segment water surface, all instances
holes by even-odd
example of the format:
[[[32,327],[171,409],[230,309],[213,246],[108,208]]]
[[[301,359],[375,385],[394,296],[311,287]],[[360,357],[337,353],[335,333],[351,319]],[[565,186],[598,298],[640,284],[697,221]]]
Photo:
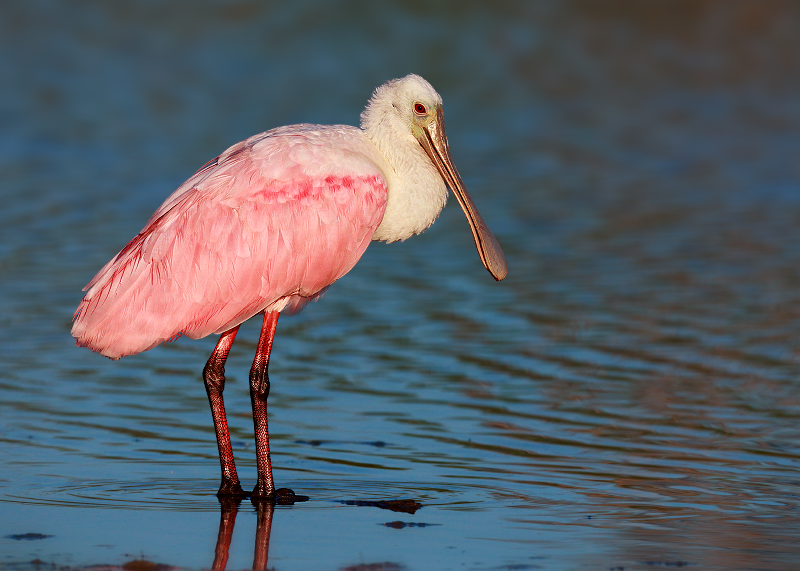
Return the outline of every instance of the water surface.
[[[509,258],[509,278],[498,285],[481,266],[462,214],[452,203],[430,231],[403,244],[373,244],[357,267],[300,316],[281,319],[271,365],[270,426],[275,477],[311,501],[275,508],[269,530],[269,566],[278,569],[657,569],[688,565],[700,569],[795,569],[800,558],[800,311],[800,37],[798,8],[791,2],[556,2],[492,4],[342,3],[174,2],[63,3],[9,2],[0,19],[0,194],[0,347],[0,568],[26,569],[36,560],[65,567],[119,566],[137,559],[190,569],[211,568],[220,527],[217,450],[200,373],[216,339],[182,340],[115,363],[75,347],[68,330],[82,285],[139,230],[160,202],[198,167],[233,143],[270,127],[299,121],[354,124],[373,87],[414,70],[429,79],[443,96],[453,156],[468,187]],[[259,331],[257,319],[244,325],[228,361],[226,403],[241,478],[252,487],[256,468],[246,379]],[[228,569],[250,568],[264,541],[265,517],[246,502],[240,505],[229,549]],[[409,498],[424,506],[411,514],[369,504]]]

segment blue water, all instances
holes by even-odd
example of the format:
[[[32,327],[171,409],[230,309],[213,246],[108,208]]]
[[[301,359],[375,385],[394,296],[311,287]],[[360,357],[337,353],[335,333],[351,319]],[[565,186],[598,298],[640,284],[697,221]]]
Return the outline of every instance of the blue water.
[[[279,570],[516,569],[796,569],[800,556],[800,205],[800,12],[794,2],[632,2],[440,3],[92,2],[18,1],[0,10],[0,568],[129,566],[134,560],[192,569],[211,568],[220,525],[216,444],[200,373],[216,339],[179,341],[115,363],[75,346],[68,329],[83,286],[139,229],[168,194],[205,162],[238,140],[273,127],[296,122],[355,123],[374,86],[413,71],[422,75],[442,93],[452,153],[467,186],[509,258],[509,278],[498,284],[483,270],[461,211],[452,202],[431,230],[402,244],[373,244],[353,271],[297,317],[281,318],[271,364],[270,429],[275,479],[311,501],[276,508],[267,527],[247,500],[238,509],[227,569],[249,568],[268,528],[268,566]],[[237,462],[245,487],[256,482],[247,376],[260,324],[244,325],[228,361],[226,400]],[[413,499],[424,506],[413,514],[350,503]]]

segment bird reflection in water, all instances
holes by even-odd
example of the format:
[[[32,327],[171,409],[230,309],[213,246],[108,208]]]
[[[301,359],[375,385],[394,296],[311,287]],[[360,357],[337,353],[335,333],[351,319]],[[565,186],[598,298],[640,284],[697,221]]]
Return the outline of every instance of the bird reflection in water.
[[[229,556],[229,551],[236,519],[242,498],[232,497],[219,497],[220,507],[220,522],[213,564],[210,568],[214,571],[221,571],[226,569]],[[254,556],[252,569],[256,571],[266,570],[268,562],[269,546],[273,516],[276,503],[259,501],[253,503],[257,513],[257,524],[254,551]]]
[[[263,501],[259,499],[251,500],[257,512],[257,523],[253,564],[252,569],[256,571],[266,570],[268,562],[270,537],[274,511],[276,505],[292,505],[296,502],[308,501],[308,496],[293,495],[292,500]],[[235,522],[242,499],[238,497],[218,496],[220,504],[220,522],[215,551],[214,561],[211,567],[212,571],[221,571],[226,569]],[[351,506],[368,507],[375,507],[394,512],[413,514],[423,507],[421,503],[412,499],[374,501],[366,500],[338,500],[342,504]],[[383,524],[388,527],[399,528],[410,526],[425,527],[433,524],[417,522],[411,523],[395,521]],[[279,498],[287,496],[282,493]]]

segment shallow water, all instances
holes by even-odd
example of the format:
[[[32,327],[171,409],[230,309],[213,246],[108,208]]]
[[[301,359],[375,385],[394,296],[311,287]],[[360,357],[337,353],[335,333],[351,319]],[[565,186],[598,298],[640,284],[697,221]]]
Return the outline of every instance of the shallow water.
[[[192,570],[212,567],[220,524],[217,448],[200,373],[216,339],[182,340],[115,363],[75,347],[68,330],[82,285],[139,230],[160,202],[198,167],[232,143],[273,126],[300,121],[353,124],[374,86],[414,70],[429,79],[443,96],[452,151],[466,184],[509,257],[509,278],[498,284],[482,269],[464,218],[453,203],[430,231],[403,244],[373,244],[357,267],[299,316],[281,319],[271,365],[270,428],[275,478],[311,501],[276,508],[271,519],[242,502],[230,542],[228,569],[250,568],[268,544],[268,565],[277,569],[655,569],[687,566],[704,569],[795,569],[800,558],[800,176],[800,10],[790,2],[540,2],[526,8],[503,2],[483,9],[460,3],[423,4],[202,3],[8,3],[0,20],[0,194],[0,347],[0,568],[27,569],[35,560],[67,567],[120,566],[138,559]],[[240,476],[246,486],[256,481],[247,375],[259,328],[255,319],[243,326],[229,359],[226,401]],[[412,514],[362,504],[412,498],[424,506]]]

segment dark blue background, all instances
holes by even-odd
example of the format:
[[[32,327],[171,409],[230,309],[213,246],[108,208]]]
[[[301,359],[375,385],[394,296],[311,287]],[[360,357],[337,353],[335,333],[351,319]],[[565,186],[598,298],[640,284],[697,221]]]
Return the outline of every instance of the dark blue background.
[[[413,71],[428,79],[443,96],[452,154],[474,199],[508,255],[509,278],[498,285],[482,269],[460,210],[451,204],[434,228],[405,244],[372,245],[356,269],[298,317],[281,319],[273,362],[270,419],[277,479],[312,497],[310,504],[276,512],[269,563],[279,569],[332,568],[386,561],[411,568],[642,568],[683,562],[714,569],[791,569],[800,556],[797,548],[800,290],[800,10],[795,1],[572,1],[526,2],[91,2],[19,1],[0,6],[0,537],[8,562],[43,561],[76,566],[144,558],[192,568],[209,567],[216,534],[216,450],[199,373],[215,339],[179,342],[114,363],[75,347],[68,330],[83,284],[136,233],[164,198],[207,160],[249,135],[291,122],[355,123],[374,87]],[[246,326],[229,360],[228,408],[243,479],[254,479],[246,381],[258,327]],[[379,526],[398,516],[336,504],[335,499],[393,499],[412,496],[427,506],[407,521],[440,525],[399,530]],[[241,516],[231,568],[250,565],[253,511]],[[29,531],[55,536],[36,543],[4,538]]]

